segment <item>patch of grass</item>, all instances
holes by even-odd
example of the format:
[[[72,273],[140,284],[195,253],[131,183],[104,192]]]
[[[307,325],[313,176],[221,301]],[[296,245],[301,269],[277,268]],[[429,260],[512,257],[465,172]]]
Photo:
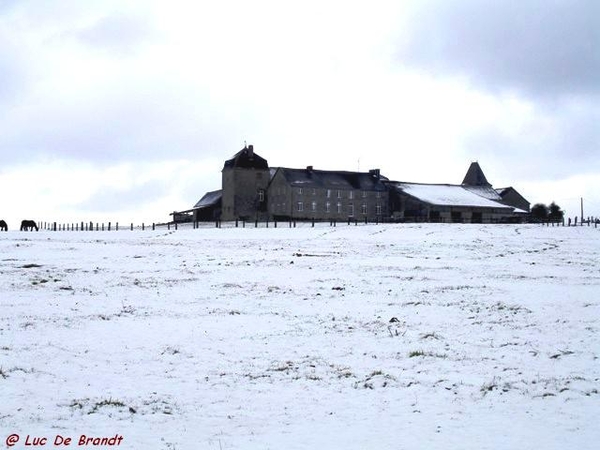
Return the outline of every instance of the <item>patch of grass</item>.
[[[92,414],[97,412],[100,408],[107,407],[126,407],[125,403],[121,401],[110,398],[108,399],[102,400],[98,402],[96,402],[88,413],[88,414]]]
[[[416,351],[411,351],[408,356],[411,358],[415,357],[424,356],[425,356],[425,352],[421,350],[414,350]]]
[[[174,355],[181,353],[179,349],[169,346],[162,351],[161,355],[167,354]]]
[[[434,332],[430,332],[421,335],[421,339],[434,339],[439,340],[440,338],[440,336]]]

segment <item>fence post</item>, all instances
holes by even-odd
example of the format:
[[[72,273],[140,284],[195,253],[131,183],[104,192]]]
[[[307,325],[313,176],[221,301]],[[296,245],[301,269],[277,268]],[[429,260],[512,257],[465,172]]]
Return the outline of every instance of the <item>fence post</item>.
[[[119,225],[118,221],[117,223],[116,221],[115,227],[115,231],[118,231]]]
[[[238,228],[238,220],[236,217],[235,223],[235,227]]]
[[[145,229],[145,225],[146,224],[142,223],[142,231],[146,230]]]
[[[278,221],[274,220],[274,228],[277,228],[277,222]]]
[[[152,231],[155,231],[155,223],[152,223]]]
[[[133,230],[133,223],[131,223],[131,227],[130,228],[132,232]]]
[[[57,231],[57,224],[55,221],[53,224],[53,231]]]

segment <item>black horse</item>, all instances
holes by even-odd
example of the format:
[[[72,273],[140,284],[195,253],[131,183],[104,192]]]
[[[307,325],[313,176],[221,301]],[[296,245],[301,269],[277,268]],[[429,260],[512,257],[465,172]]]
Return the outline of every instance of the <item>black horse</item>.
[[[0,231],[8,231],[8,227],[6,222],[4,220],[0,220]]]
[[[31,220],[24,220],[21,222],[21,226],[20,230],[23,231],[33,231],[35,228],[35,231],[39,231],[38,227],[35,221]]]

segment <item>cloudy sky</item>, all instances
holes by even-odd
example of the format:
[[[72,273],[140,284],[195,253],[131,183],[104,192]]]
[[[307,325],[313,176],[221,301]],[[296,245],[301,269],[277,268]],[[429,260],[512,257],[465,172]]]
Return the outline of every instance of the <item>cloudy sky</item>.
[[[222,163],[248,143],[273,166],[350,170],[380,168],[387,177],[401,181],[460,183],[471,161],[478,161],[494,187],[513,186],[533,203],[557,201],[571,216],[579,215],[579,199],[583,196],[586,215],[600,215],[600,3],[596,0],[498,0],[332,1],[244,1],[60,0],[0,0],[0,216],[14,223],[25,217],[43,221],[165,221],[170,211],[190,208],[207,190],[219,189]]]

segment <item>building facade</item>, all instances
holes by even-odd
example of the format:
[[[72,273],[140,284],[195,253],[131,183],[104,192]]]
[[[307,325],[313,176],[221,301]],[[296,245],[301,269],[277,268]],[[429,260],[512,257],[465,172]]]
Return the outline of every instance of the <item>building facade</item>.
[[[276,168],[267,192],[268,200],[268,209],[270,217],[281,220],[295,219],[300,220],[327,220],[331,221],[358,220],[380,221],[388,215],[388,192],[380,173],[377,169],[365,173],[359,172],[331,171],[315,170],[311,165],[304,169]]]

